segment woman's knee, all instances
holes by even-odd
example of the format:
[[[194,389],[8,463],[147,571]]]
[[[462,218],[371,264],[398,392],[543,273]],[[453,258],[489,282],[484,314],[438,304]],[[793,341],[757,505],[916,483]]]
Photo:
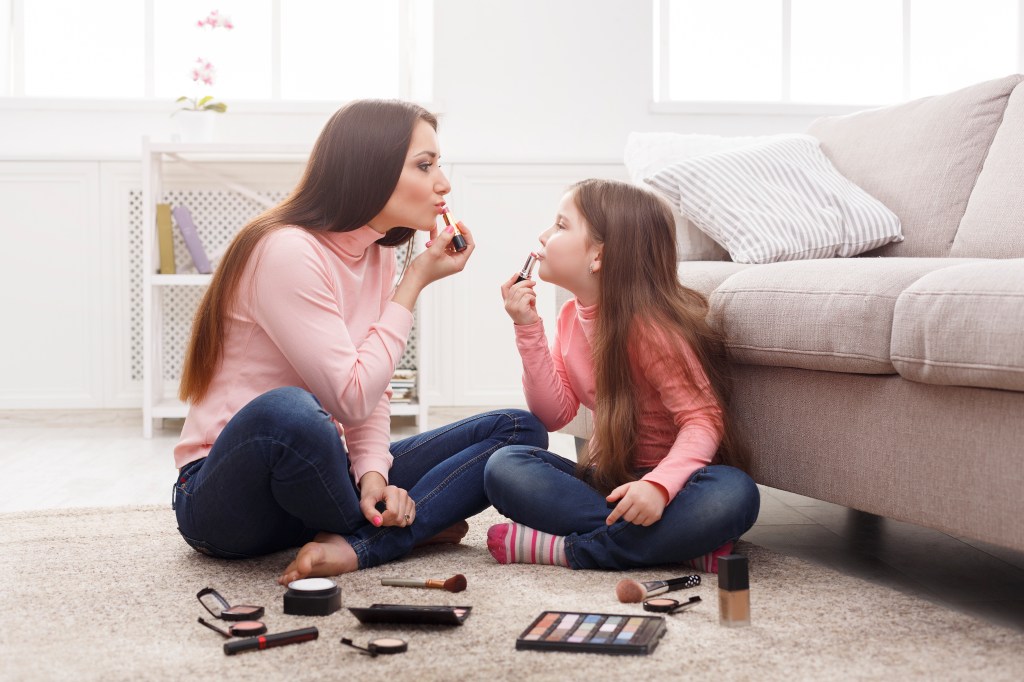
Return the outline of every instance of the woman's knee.
[[[308,391],[298,387],[288,386],[269,390],[251,401],[236,415],[262,431],[272,431],[280,433],[291,433],[316,434],[320,429],[325,434],[335,437],[337,432],[329,414],[324,410],[314,395]]]
[[[548,448],[548,432],[538,418],[529,411],[518,409],[499,410],[493,413],[497,418],[492,437],[505,441],[510,445],[523,445],[540,448]]]

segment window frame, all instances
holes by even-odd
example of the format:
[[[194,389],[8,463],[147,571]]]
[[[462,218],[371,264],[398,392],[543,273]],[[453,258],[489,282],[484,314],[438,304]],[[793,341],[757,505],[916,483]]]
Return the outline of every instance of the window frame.
[[[144,95],[140,97],[108,98],[58,97],[34,97],[24,95],[24,0],[0,0],[0,11],[9,7],[8,28],[11,43],[9,82],[0,81],[0,110],[45,111],[77,111],[164,112],[177,106],[172,100],[155,96],[155,29],[154,24],[155,0],[144,0],[144,46],[145,72]],[[343,100],[301,100],[281,99],[281,43],[280,24],[282,0],[271,0],[271,99],[231,99],[230,112],[254,114],[320,114],[334,112]],[[433,14],[432,0],[399,0],[399,25],[395,28],[400,32],[399,83],[399,99],[414,101],[433,110],[431,101],[412,100],[417,87],[413,80],[417,50],[414,27],[417,17],[415,6],[431,2],[429,13]],[[429,99],[433,100],[433,82]]]
[[[773,116],[810,115],[839,115],[888,105],[893,103],[823,104],[791,101],[790,97],[791,47],[791,0],[782,0],[782,68],[781,99],[777,101],[724,101],[674,100],[669,97],[669,55],[667,47],[670,41],[668,14],[670,0],[652,0],[653,30],[653,97],[649,108],[651,113],[708,115],[727,114]],[[902,54],[902,102],[911,99],[910,48],[910,28],[911,0],[902,0],[903,32]],[[1018,10],[1017,73],[1024,73],[1024,0],[1017,0]]]

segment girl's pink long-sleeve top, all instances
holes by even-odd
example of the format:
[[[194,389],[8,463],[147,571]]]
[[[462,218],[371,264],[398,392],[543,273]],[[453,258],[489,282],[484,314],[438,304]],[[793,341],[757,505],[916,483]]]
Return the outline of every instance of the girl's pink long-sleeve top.
[[[405,348],[413,320],[412,312],[390,300],[396,268],[394,250],[374,245],[383,236],[368,226],[346,233],[314,232],[296,227],[279,228],[262,239],[246,265],[226,327],[221,363],[203,400],[191,406],[174,454],[176,468],[207,455],[221,431],[234,414],[255,398],[274,388],[294,386],[309,390],[338,424],[339,438],[344,434],[353,476],[358,482],[365,473],[375,470],[387,479],[392,460],[390,452],[390,380]]]
[[[633,469],[654,468],[641,478],[664,487],[670,502],[698,469],[712,463],[723,435],[722,412],[703,369],[689,345],[685,349],[685,360],[696,383],[690,383],[678,365],[678,360],[655,335],[638,335],[631,352],[630,362],[641,408],[638,427],[638,446],[631,463]],[[598,313],[597,305],[583,307],[574,298],[565,304],[559,314],[554,342],[548,348],[543,322],[515,326],[516,340],[524,365],[523,385],[529,408],[551,432],[560,429],[575,417],[581,403],[591,410],[595,409],[596,386],[591,341]]]

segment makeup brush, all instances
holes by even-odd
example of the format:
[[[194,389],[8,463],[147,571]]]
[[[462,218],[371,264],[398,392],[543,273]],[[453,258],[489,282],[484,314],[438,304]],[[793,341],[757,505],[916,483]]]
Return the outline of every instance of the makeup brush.
[[[461,574],[457,574],[445,580],[435,579],[427,579],[427,580],[415,579],[383,578],[380,585],[387,586],[417,587],[424,588],[442,589],[454,593],[464,591],[467,587],[467,580],[465,576]]]
[[[620,602],[627,603],[639,603],[650,597],[668,592],[700,585],[701,579],[699,575],[690,575],[668,580],[641,582],[629,579],[621,579],[616,586],[616,594]]]

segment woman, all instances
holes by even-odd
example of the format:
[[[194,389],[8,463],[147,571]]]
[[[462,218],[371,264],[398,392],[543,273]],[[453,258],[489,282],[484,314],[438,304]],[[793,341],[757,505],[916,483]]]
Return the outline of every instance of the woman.
[[[500,447],[518,444],[547,445],[547,432],[531,414],[517,409],[487,413],[395,443],[390,443],[389,382],[405,348],[418,295],[429,283],[461,271],[475,248],[472,233],[459,224],[469,246],[461,253],[450,248],[452,229],[438,234],[434,226],[451,186],[440,168],[436,118],[419,106],[397,101],[363,100],[345,106],[332,117],[317,140],[300,183],[287,200],[250,222],[232,241],[196,314],[179,395],[192,404],[174,455],[179,472],[173,500],[179,529],[188,544],[198,551],[225,559],[251,557],[303,545],[279,579],[283,583],[309,576],[332,575],[381,564],[404,555],[416,545],[431,541],[458,541],[466,531],[465,519],[488,507],[482,477],[487,458]],[[394,248],[411,240],[417,230],[431,232],[428,248],[409,263],[396,288]]]

